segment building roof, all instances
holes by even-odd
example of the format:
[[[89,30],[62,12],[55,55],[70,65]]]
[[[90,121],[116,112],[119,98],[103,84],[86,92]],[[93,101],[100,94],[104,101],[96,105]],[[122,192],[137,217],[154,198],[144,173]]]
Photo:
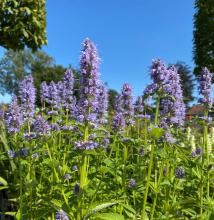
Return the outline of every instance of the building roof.
[[[192,106],[189,110],[188,108],[186,115],[194,115],[203,114],[204,110],[204,107],[201,105],[196,105]]]

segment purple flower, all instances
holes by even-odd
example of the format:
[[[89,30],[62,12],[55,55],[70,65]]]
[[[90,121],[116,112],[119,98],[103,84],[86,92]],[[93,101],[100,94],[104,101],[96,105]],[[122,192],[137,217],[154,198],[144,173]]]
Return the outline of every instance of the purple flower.
[[[97,147],[98,147],[98,143],[91,141],[86,142],[82,141],[76,141],[78,142],[74,142],[75,146],[76,149],[83,150],[92,150]]]
[[[98,101],[97,99],[99,91],[99,59],[98,57],[96,48],[92,41],[87,38],[84,42],[83,44],[83,48],[80,63],[80,71],[81,75],[80,80],[80,98],[78,104],[78,110],[77,114],[82,116],[84,117],[83,121],[86,122],[96,122],[96,117],[90,118],[92,117],[88,117],[89,114],[95,114],[97,110],[98,106]]]
[[[33,125],[34,125],[35,130],[37,134],[49,134],[51,129],[51,128],[47,121],[40,115],[38,115],[35,120]]]
[[[59,131],[60,129],[59,125],[57,123],[53,123],[50,125],[51,129],[51,130],[55,131]]]
[[[122,88],[122,92],[120,93],[122,93],[121,98],[122,103],[123,113],[126,119],[132,117],[134,112],[133,110],[132,95],[132,87],[127,83],[125,83]]]
[[[24,133],[24,135],[23,135],[25,139],[32,140],[30,139],[34,139],[38,137],[38,134],[34,133],[36,132],[33,132],[29,133]]]
[[[153,94],[157,91],[158,87],[156,83],[153,83],[149,85],[145,88],[144,92],[144,96],[145,95],[149,96]]]
[[[27,156],[28,150],[26,148],[22,148],[20,151],[20,155],[23,157]]]
[[[63,179],[70,180],[71,179],[71,175],[67,173],[63,176],[65,178]]]
[[[139,115],[142,114],[143,114],[144,107],[143,106],[142,96],[138,96],[136,101],[135,104],[134,111],[135,109],[135,114]]]
[[[49,87],[49,92],[50,96],[49,103],[55,110],[59,110],[61,106],[58,87],[53,81],[51,81]]]
[[[21,112],[21,110],[17,102],[17,98],[15,95],[12,99],[12,103],[11,101],[8,111],[5,116],[5,121],[7,129],[9,133],[15,133],[19,132],[23,123],[23,118]]]
[[[67,69],[64,76],[64,82],[63,80],[64,86],[64,97],[61,97],[65,100],[64,103],[65,103],[64,106],[66,109],[70,110],[70,113],[74,114],[75,110],[75,105],[76,101],[74,95],[73,96],[74,82],[74,78],[72,69]]]
[[[69,218],[66,212],[64,212],[61,208],[57,213],[56,211],[55,220],[69,220]]]
[[[74,191],[73,192],[74,194],[78,194],[80,189],[80,183],[76,183],[74,187]]]
[[[175,176],[180,179],[184,178],[185,176],[185,171],[183,167],[177,167],[175,171]]]
[[[124,129],[125,127],[125,121],[124,117],[122,113],[119,113],[115,115],[112,122],[112,127],[114,131],[119,131]]]
[[[202,148],[201,147],[197,147],[191,154],[192,157],[196,157],[201,155],[202,153]]]
[[[141,148],[139,151],[140,156],[144,156],[145,152],[144,153],[144,148]]]
[[[78,169],[77,165],[74,165],[72,168],[73,171],[78,171]]]
[[[48,111],[47,114],[49,115],[53,115],[58,116],[58,111],[52,110],[54,111]]]
[[[42,104],[44,102],[50,103],[50,98],[49,87],[45,81],[41,83],[40,88],[40,94]]]
[[[137,183],[136,185],[136,180],[132,178],[133,179],[130,179],[128,184],[130,188],[132,188],[136,187]]]
[[[169,132],[165,132],[165,138],[166,142],[170,143],[171,144],[172,144],[176,143],[176,139],[172,137],[172,136]]]
[[[38,159],[39,157],[39,153],[35,153],[31,155],[31,158],[34,159]]]
[[[109,143],[110,142],[108,138],[104,138],[103,141],[103,147],[106,148],[108,147]]]
[[[106,116],[107,117],[108,100],[108,93],[106,87],[101,83],[100,82],[98,95],[97,99],[98,103],[97,108],[97,114],[99,115],[97,115],[99,123],[103,124],[107,122]]]
[[[210,97],[212,90],[212,75],[208,69],[209,68],[204,67],[202,70],[200,79],[199,83],[200,81],[199,90],[199,94],[201,94],[204,98],[204,104],[206,103],[210,105],[211,104],[210,101],[211,101]]]
[[[15,151],[9,150],[8,149],[7,153],[10,158],[13,159],[16,155]]]
[[[33,84],[33,79],[32,75],[28,75],[20,84],[19,91],[19,95],[21,102],[21,107],[24,118],[25,122],[26,121],[33,118],[35,113],[35,107],[36,91]]]
[[[169,74],[166,66],[162,60],[161,59],[157,59],[152,61],[151,72],[151,76],[153,80],[155,86],[155,84],[160,85],[161,85],[165,84],[168,80]]]
[[[69,125],[65,125],[61,127],[61,130],[66,131],[73,131],[74,129],[74,127]]]
[[[0,120],[4,119],[5,112],[3,111],[5,110],[0,109]]]
[[[171,123],[170,124],[182,126],[184,124],[185,114],[185,105],[183,101],[183,92],[181,88],[180,79],[180,77],[178,73],[176,67],[172,66],[166,70],[168,71],[167,79],[162,86],[163,90],[163,91],[166,95],[166,97],[162,99],[160,104],[162,111],[161,110],[161,115],[165,117],[166,115],[168,119],[169,119],[167,123]]]

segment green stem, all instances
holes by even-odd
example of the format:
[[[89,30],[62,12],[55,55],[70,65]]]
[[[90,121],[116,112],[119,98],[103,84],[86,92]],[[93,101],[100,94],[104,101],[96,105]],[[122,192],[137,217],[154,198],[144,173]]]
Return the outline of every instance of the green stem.
[[[163,161],[160,169],[160,171],[159,176],[157,184],[157,188],[156,189],[154,201],[152,207],[151,213],[151,217],[150,220],[152,220],[154,215],[156,203],[159,192],[160,185],[162,178],[164,166],[164,165]]]
[[[154,141],[151,148],[150,157],[148,172],[146,186],[143,202],[143,206],[141,215],[141,219],[144,220],[146,215],[145,214],[147,199],[149,188],[150,183],[151,173],[153,162],[154,153],[155,141]],[[157,106],[156,104],[155,119],[155,126],[158,122],[159,106],[160,101],[160,97],[158,95]]]

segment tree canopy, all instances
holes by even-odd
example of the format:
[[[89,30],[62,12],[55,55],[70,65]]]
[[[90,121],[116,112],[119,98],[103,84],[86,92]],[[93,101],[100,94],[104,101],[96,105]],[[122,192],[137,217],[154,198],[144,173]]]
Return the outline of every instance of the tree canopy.
[[[3,94],[7,93],[12,94],[17,94],[18,86],[19,82],[23,80],[26,75],[33,74],[35,87],[39,90],[40,84],[43,81],[47,81],[48,84],[52,80],[56,82],[60,80],[63,76],[65,71],[64,67],[60,65],[56,65],[54,59],[50,56],[44,52],[39,50],[33,53],[30,49],[26,49],[21,51],[16,51],[10,50],[6,51],[3,57],[0,61],[0,76],[1,74],[0,83],[0,93]]]
[[[43,45],[47,43],[46,34],[46,19],[45,0],[0,0],[0,45],[8,49],[14,49],[12,50],[22,49],[26,46],[34,50],[38,49]]]
[[[194,70],[195,75],[197,76],[201,73],[202,67],[206,67],[212,72],[214,72],[214,1],[212,0],[195,0],[195,7],[196,11],[194,17],[194,37],[193,41],[194,45],[193,56],[196,66]]]

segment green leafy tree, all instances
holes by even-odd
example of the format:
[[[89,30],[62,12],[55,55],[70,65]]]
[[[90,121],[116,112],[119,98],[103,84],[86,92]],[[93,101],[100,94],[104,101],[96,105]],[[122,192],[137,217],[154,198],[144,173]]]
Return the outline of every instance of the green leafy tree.
[[[117,91],[113,89],[109,89],[108,92],[108,110],[110,114],[113,113],[115,103],[115,99],[118,94],[118,92]]]
[[[17,94],[18,88],[18,84],[23,80],[26,75],[32,74],[34,78],[34,84],[38,92],[42,81],[47,81],[48,84],[52,80],[56,82],[60,80],[63,76],[65,71],[64,67],[60,65],[56,65],[53,58],[44,52],[40,51],[33,52],[29,49],[21,51],[16,51],[10,50],[6,51],[3,57],[0,61],[0,93],[3,95],[7,93],[10,94]]]
[[[0,0],[0,45],[8,49],[24,49],[26,46],[34,50],[39,48],[43,45],[47,43],[46,36],[46,17],[45,0]]]
[[[195,7],[196,11],[194,17],[194,37],[193,41],[194,45],[193,55],[196,66],[194,70],[194,74],[197,76],[200,74],[202,67],[206,66],[211,72],[214,72],[214,1],[212,0],[195,0]]]
[[[175,66],[177,69],[181,79],[181,83],[183,91],[184,101],[187,106],[188,104],[194,100],[193,91],[194,93],[195,82],[195,78],[192,72],[190,67],[184,62],[178,61],[175,65]]]

